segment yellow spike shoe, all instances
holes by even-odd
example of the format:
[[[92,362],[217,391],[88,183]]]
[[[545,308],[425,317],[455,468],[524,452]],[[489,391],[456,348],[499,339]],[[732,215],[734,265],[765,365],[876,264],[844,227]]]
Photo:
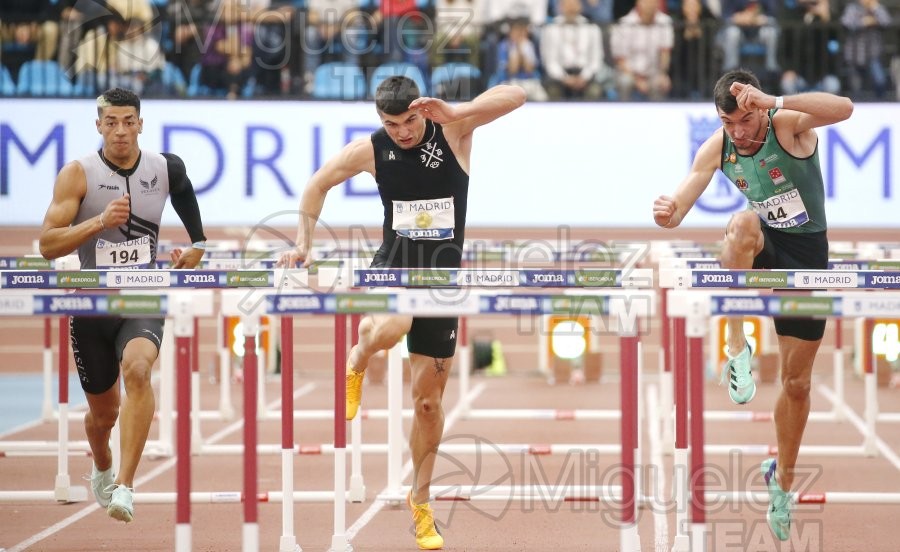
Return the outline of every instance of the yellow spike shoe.
[[[429,503],[417,504],[413,504],[411,493],[408,496],[408,504],[412,512],[415,527],[416,537],[416,542],[420,550],[435,550],[442,549],[444,541],[435,524],[433,511]]]
[[[363,380],[365,372],[356,372],[348,367],[346,375],[346,420],[350,421],[354,419],[358,411],[361,401]]]

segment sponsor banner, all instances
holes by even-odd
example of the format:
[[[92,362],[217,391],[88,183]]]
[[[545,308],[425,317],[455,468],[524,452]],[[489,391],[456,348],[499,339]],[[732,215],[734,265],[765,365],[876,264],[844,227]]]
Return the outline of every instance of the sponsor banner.
[[[97,314],[99,310],[94,302],[102,298],[102,296],[95,297],[83,295],[69,295],[65,296],[35,296],[35,314]]]
[[[464,250],[462,256],[463,260],[467,262],[502,262],[507,260],[507,252],[503,250],[488,250],[477,248]]]
[[[367,295],[337,294],[326,302],[326,309],[328,312],[347,313],[385,313],[392,312],[391,305],[391,296],[378,294]]]
[[[540,295],[527,295],[505,296],[501,295],[492,297],[481,297],[481,311],[488,313],[507,313],[538,314],[542,313],[542,301],[544,297]]]
[[[883,273],[885,274],[872,273],[866,274],[866,281],[865,286],[870,288],[889,289],[895,289],[900,288],[900,272],[896,273]]]
[[[106,277],[106,287],[111,288],[166,288],[171,286],[171,273],[166,271],[117,270],[107,272]]]
[[[721,265],[718,260],[712,259],[707,260],[689,260],[685,261],[685,267],[690,269],[703,270],[720,270],[722,269]]]
[[[400,286],[404,284],[403,279],[403,271],[393,269],[387,270],[363,269],[354,271],[353,280],[353,285],[361,287],[385,287]]]
[[[599,314],[608,314],[609,310],[607,297],[595,296],[567,296],[563,297],[554,297],[545,299],[549,305],[547,314],[561,314],[575,316]]]
[[[520,270],[522,276],[524,285],[532,287],[565,287],[571,285],[570,278],[571,272],[567,271],[541,270]]]
[[[410,286],[449,286],[454,284],[454,280],[451,276],[451,270],[431,269],[412,269],[407,272],[407,284]]]
[[[738,272],[721,271],[696,271],[692,273],[692,287],[737,287],[738,283]]]
[[[107,312],[110,314],[123,315],[166,315],[166,310],[163,296],[158,296],[123,295],[119,296],[110,296],[107,300]]]
[[[519,271],[513,270],[461,270],[457,272],[456,284],[462,286],[506,287],[514,287],[519,285],[520,281],[520,275]]]
[[[768,302],[775,298],[769,297],[735,296],[730,297],[721,296],[712,298],[711,309],[711,314],[723,314],[766,315],[771,313],[771,308]]]
[[[653,227],[648,215],[648,190],[666,190],[657,171],[649,169],[645,149],[631,146],[645,139],[646,128],[665,127],[672,143],[653,152],[653,166],[665,168],[675,181],[688,172],[694,152],[722,125],[711,102],[638,104],[609,102],[567,103],[533,102],[479,130],[478,144],[472,151],[472,170],[467,215],[467,227]],[[313,172],[348,143],[379,129],[379,121],[370,103],[254,101],[252,110],[237,102],[172,100],[147,102],[141,145],[151,150],[191,152],[190,168],[205,226],[297,225],[297,199]],[[0,225],[38,226],[51,200],[52,186],[33,187],[32,182],[52,182],[65,160],[85,155],[85,146],[98,143],[91,99],[3,99],[0,154],[4,162],[0,177]],[[895,188],[898,178],[897,136],[900,131],[900,104],[894,103],[858,103],[850,120],[819,129],[819,154],[823,172],[829,227],[880,228],[896,226],[900,195]],[[330,194],[319,220],[330,227],[381,225],[383,209],[373,177],[361,173]],[[716,176],[681,227],[724,228],[732,213],[746,209],[747,198],[723,176]],[[534,209],[509,208],[509,189],[495,182],[553,183],[554,200]],[[601,205],[584,199],[584,190],[596,185],[594,174],[601,165],[609,171],[608,180],[630,182],[616,190],[614,200]],[[567,140],[560,140],[552,122],[570,119],[576,111],[579,124],[568,130]],[[498,153],[520,159],[552,159],[553,163],[510,164],[497,161]],[[162,224],[181,225],[176,213],[167,206]],[[510,137],[528,137],[511,144]],[[618,132],[597,132],[612,127]]]
[[[343,266],[343,261],[335,260],[321,260],[315,261],[308,267],[308,275],[317,275],[320,268],[331,268],[338,269]]]
[[[780,315],[787,316],[826,316],[839,314],[836,307],[835,298],[831,297],[778,297],[779,303],[777,311]]]
[[[291,314],[297,314],[320,313],[324,312],[322,297],[317,295],[270,295],[266,298],[268,312],[272,313]]]
[[[397,294],[396,299],[396,312],[405,314],[420,315],[438,315],[455,317],[461,314],[477,314],[481,312],[480,297],[466,290],[459,290],[450,296],[443,296],[437,293],[413,294]]]
[[[182,287],[205,288],[216,288],[220,287],[219,276],[220,272],[204,271],[190,271],[180,272],[176,273],[177,286]]]
[[[585,287],[617,287],[617,278],[619,271],[615,270],[599,270],[586,269],[575,271],[575,285]]]
[[[833,270],[853,271],[868,270],[869,268],[869,263],[864,261],[828,261],[828,269]]]
[[[600,250],[582,250],[562,252],[554,252],[554,258],[555,262],[586,262],[616,264],[619,260],[620,252],[606,249]]]
[[[0,295],[0,315],[30,315],[34,314],[34,297],[30,295]]]
[[[226,274],[226,287],[272,287],[274,284],[274,279],[271,271],[228,271]]]
[[[53,270],[53,261],[39,257],[26,257],[0,257],[0,269],[41,270]]]
[[[0,280],[0,287],[5,288],[42,289],[51,288],[51,272],[45,272],[23,271],[21,272],[9,271],[4,271]]]
[[[794,273],[793,283],[793,287],[798,288],[854,288],[858,287],[858,274],[855,272],[822,272],[798,271]]]
[[[787,272],[764,271],[747,271],[745,274],[745,286],[753,288],[757,287],[764,288],[788,288],[788,276]]]
[[[96,288],[100,287],[100,273],[87,271],[62,271],[56,273],[56,288]]]
[[[876,261],[871,261],[867,262],[867,270],[881,270],[896,271],[900,271],[900,261],[891,261],[880,260]]]
[[[843,299],[842,306],[842,315],[844,316],[882,317],[880,316],[900,317],[900,297],[895,298],[861,297],[848,297]]]

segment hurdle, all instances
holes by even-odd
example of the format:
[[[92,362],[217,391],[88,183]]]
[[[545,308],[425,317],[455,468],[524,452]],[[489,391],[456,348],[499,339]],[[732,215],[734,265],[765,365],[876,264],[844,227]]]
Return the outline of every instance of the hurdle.
[[[758,494],[709,494],[705,490],[701,474],[706,451],[703,427],[703,339],[708,327],[708,317],[715,314],[740,315],[801,315],[823,317],[871,318],[884,314],[885,295],[856,291],[814,291],[807,295],[769,295],[710,290],[709,287],[733,287],[744,283],[748,273],[756,274],[764,271],[714,271],[715,275],[727,277],[703,278],[710,271],[683,271],[676,274],[671,282],[673,289],[669,291],[670,313],[674,320],[676,428],[675,479],[673,483],[679,508],[678,529],[673,550],[704,550],[706,501],[711,500],[746,500]],[[816,279],[826,273],[830,278],[837,277],[848,286],[878,290],[896,288],[900,278],[880,271],[831,272],[791,270],[787,272],[785,287],[795,289],[805,287],[794,283],[810,281],[809,287],[823,287]],[[812,493],[796,495],[797,503],[900,504],[900,493]],[[876,446],[874,407],[867,401],[864,445],[860,446],[869,457]],[[866,394],[875,393],[874,371],[869,363],[866,373]],[[690,470],[687,469],[687,440],[688,418],[690,418]],[[686,410],[688,381],[690,388],[690,413]],[[684,509],[691,497],[690,521]],[[686,289],[707,283],[707,290]],[[690,523],[690,535],[681,530]],[[812,453],[836,452],[833,450],[817,451],[813,448]],[[800,453],[807,454],[811,451],[801,448]]]
[[[846,350],[844,347],[842,319],[838,318],[834,320],[834,349],[832,353],[833,377],[835,388],[836,400],[829,411],[812,411],[809,418],[811,422],[832,422],[844,420],[844,411],[846,404],[844,397],[844,386]],[[721,266],[717,259],[707,258],[671,257],[658,260],[662,283],[677,270],[720,270]],[[883,259],[866,260],[862,259],[845,260],[833,258],[828,261],[828,270],[880,270],[900,268],[900,262]],[[736,412],[732,411],[711,410],[703,413],[707,421],[745,421],[750,422],[771,421],[772,417],[771,412],[753,411]],[[662,290],[660,298],[662,317],[663,345],[660,374],[668,374],[664,381],[664,388],[671,374],[671,347],[668,336],[672,322],[667,315],[666,295]],[[664,442],[671,446],[671,424],[666,424]],[[883,413],[878,415],[878,422],[892,421],[893,415]],[[663,401],[670,395],[663,388]],[[671,414],[671,408],[663,408],[663,413]],[[669,445],[666,450],[672,450]]]

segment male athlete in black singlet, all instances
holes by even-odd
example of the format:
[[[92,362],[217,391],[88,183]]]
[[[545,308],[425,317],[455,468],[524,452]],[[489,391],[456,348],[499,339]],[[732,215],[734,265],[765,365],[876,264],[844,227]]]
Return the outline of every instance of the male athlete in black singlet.
[[[436,98],[420,97],[416,83],[404,77],[389,77],[376,90],[376,108],[384,127],[368,137],[353,141],[315,173],[305,189],[300,202],[301,217],[294,251],[283,256],[282,263],[290,267],[300,260],[308,267],[313,232],[329,189],[364,171],[375,176],[384,209],[383,243],[371,264],[377,267],[455,268],[460,266],[465,227],[470,158],[473,130],[522,106],[526,95],[519,86],[495,86],[470,102],[452,106]],[[455,351],[457,318],[418,318],[395,316],[365,316],[359,327],[359,343],[351,349],[347,364],[347,420],[355,418],[360,402],[364,372],[371,356],[380,350],[391,348],[402,336],[407,334],[415,415],[411,429],[410,446],[415,469],[413,487],[408,499],[415,523],[417,545],[422,549],[441,549],[444,540],[436,530],[429,499],[435,457],[443,430],[442,397]]]
[[[137,141],[143,122],[140,113],[140,100],[132,91],[116,88],[107,91],[97,99],[98,119],[95,126],[103,138],[103,148],[63,167],[57,178],[40,237],[40,251],[46,259],[56,259],[77,250],[82,269],[130,269],[155,267],[161,216],[168,197],[194,243],[189,251],[173,250],[174,268],[193,268],[200,262],[206,244],[197,200],[182,160],[178,156],[141,150]],[[89,408],[84,425],[94,461],[91,482],[96,499],[112,517],[129,523],[134,517],[132,494],[135,473],[148,435],[155,408],[150,369],[157,358],[162,337],[162,318],[72,317],[71,341],[80,383],[85,392]],[[118,416],[121,428],[121,460],[117,477],[113,470],[109,439]],[[127,397],[120,401],[118,379],[121,370]]]

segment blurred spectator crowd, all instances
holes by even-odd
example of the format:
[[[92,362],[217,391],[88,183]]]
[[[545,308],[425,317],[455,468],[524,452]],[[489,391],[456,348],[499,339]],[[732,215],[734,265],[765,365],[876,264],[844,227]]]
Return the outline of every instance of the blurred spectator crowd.
[[[295,98],[354,100],[368,98],[381,80],[392,74],[404,74],[416,80],[424,93],[453,100],[467,100],[492,85],[509,81],[525,88],[531,100],[708,100],[714,80],[725,70],[746,66],[760,75],[768,91],[789,94],[818,89],[848,95],[858,100],[896,101],[900,93],[900,0],[0,0],[0,96],[92,96],[111,86],[129,87],[148,97]]]

